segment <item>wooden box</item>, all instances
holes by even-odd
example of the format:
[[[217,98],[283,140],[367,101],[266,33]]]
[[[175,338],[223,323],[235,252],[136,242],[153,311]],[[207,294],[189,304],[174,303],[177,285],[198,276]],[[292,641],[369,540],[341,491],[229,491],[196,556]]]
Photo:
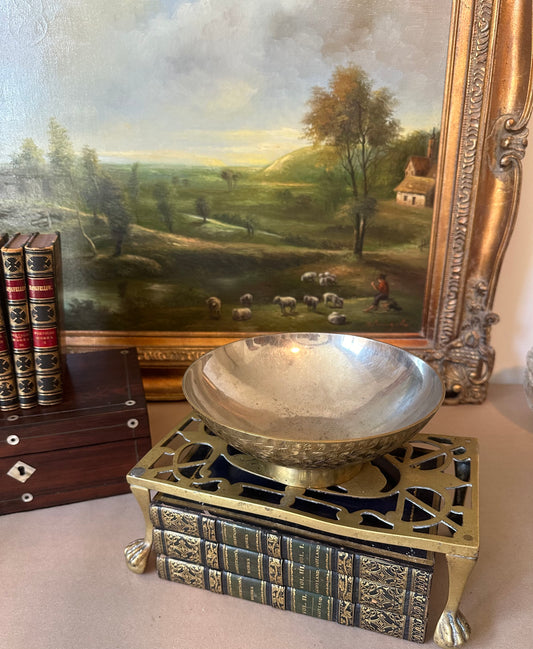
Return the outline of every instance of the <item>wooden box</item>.
[[[0,458],[0,514],[22,511],[129,492],[126,474],[152,446],[143,387],[135,347],[65,355],[65,397],[62,403],[56,405],[1,413]]]

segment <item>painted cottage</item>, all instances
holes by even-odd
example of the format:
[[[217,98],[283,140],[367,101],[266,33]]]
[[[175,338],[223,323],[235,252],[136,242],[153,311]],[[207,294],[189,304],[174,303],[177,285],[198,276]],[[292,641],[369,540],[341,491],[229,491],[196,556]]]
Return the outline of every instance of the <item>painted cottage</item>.
[[[395,188],[396,196],[396,202],[402,205],[420,207],[431,207],[433,203],[435,187],[436,165],[436,158],[435,135],[429,138],[427,156],[411,156],[408,161],[405,170],[405,176],[401,183]]]

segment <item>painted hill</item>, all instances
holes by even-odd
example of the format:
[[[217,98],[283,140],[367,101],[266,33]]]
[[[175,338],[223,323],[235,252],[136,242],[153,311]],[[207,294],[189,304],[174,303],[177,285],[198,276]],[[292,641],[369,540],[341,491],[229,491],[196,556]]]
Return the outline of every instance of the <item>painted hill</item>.
[[[281,157],[259,173],[263,180],[278,180],[300,182],[312,182],[322,178],[325,172],[332,172],[337,168],[338,162],[334,151],[332,147],[322,146],[308,146],[296,150],[288,154]]]

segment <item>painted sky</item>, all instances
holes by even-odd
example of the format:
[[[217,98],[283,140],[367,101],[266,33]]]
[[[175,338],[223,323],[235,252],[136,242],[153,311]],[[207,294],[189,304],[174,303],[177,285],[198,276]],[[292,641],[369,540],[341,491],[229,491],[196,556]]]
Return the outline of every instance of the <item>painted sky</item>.
[[[375,87],[387,86],[399,100],[395,113],[405,130],[434,127],[440,123],[451,0],[440,2],[421,0],[2,0],[0,7],[0,160],[7,160],[26,137],[31,137],[46,151],[46,127],[51,115],[66,127],[77,149],[86,144],[96,149],[103,160],[156,160],[187,163],[264,164],[309,143],[302,139],[302,120],[312,87],[326,86],[335,66],[351,63],[359,64],[373,80]]]

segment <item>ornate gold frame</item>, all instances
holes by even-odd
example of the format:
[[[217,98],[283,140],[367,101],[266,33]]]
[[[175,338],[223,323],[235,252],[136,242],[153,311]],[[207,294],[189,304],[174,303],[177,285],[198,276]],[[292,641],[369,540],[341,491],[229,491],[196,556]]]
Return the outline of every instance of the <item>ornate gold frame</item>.
[[[491,310],[501,265],[515,222],[522,178],[522,160],[527,144],[527,126],[532,110],[532,0],[453,0],[442,126],[441,147],[422,331],[418,334],[393,334],[372,336],[408,349],[425,359],[439,371],[446,385],[448,403],[479,403],[484,400],[494,361],[494,351],[490,345],[490,329],[499,319]],[[153,400],[182,399],[181,378],[188,365],[206,351],[241,337],[235,333],[101,332],[68,332],[67,345],[70,352],[107,347],[137,346],[147,397]]]

